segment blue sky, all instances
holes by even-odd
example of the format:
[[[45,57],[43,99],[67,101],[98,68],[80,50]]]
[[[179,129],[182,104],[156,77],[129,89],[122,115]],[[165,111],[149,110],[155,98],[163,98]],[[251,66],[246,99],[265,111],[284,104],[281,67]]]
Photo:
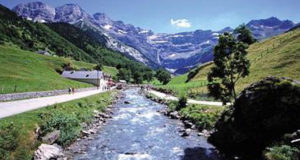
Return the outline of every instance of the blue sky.
[[[89,13],[93,14],[97,12],[101,12],[105,13],[114,20],[121,20],[139,27],[152,30],[158,33],[171,33],[196,30],[197,29],[206,29],[219,30],[227,26],[234,27],[242,23],[246,23],[253,19],[260,19],[275,16],[281,19],[289,19],[295,22],[300,22],[300,0],[218,0],[39,0],[55,7],[68,3],[74,3],[78,4]],[[0,0],[0,3],[10,8],[20,3],[32,2],[34,0]]]

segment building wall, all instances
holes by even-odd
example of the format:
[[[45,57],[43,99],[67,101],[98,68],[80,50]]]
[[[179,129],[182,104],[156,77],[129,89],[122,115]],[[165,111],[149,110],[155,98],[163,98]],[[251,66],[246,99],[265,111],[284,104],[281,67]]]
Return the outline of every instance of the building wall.
[[[107,88],[107,81],[103,79],[71,79],[74,80],[82,82],[91,84],[97,86],[98,86],[100,87],[98,88],[103,90]]]

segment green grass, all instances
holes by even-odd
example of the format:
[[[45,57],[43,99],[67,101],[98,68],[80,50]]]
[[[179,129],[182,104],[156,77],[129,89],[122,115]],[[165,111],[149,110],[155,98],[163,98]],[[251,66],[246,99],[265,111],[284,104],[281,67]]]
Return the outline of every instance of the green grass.
[[[3,119],[0,120],[0,128],[4,128],[7,126],[12,126],[10,130],[5,134],[0,130],[0,145],[4,141],[6,145],[10,143],[14,145],[13,149],[9,150],[4,149],[6,153],[9,153],[10,159],[16,159],[19,157],[23,157],[22,159],[26,159],[25,157],[30,160],[33,153],[40,143],[35,134],[37,126],[45,125],[45,122],[53,121],[53,119],[56,115],[60,115],[61,118],[67,119],[71,117],[79,123],[84,122],[90,122],[93,118],[93,111],[96,110],[102,111],[105,107],[111,104],[112,97],[114,97],[115,92],[107,92],[96,95],[72,101],[55,105],[40,109],[24,113],[14,116]],[[81,127],[79,126],[73,126],[70,125],[68,129],[73,131],[77,134]],[[17,131],[17,133],[13,139],[9,139],[9,141],[5,141],[5,135],[12,135],[13,131]],[[64,142],[68,143],[75,139],[78,135],[73,135],[76,137],[72,137]],[[1,156],[1,151],[6,147],[4,145],[0,147],[0,154]]]
[[[197,129],[201,130],[205,129],[212,130],[215,125],[215,124],[220,117],[223,112],[225,108],[226,107],[218,106],[214,106],[198,105],[192,104],[194,105],[188,105],[187,107],[180,110],[180,114],[187,119],[188,119],[193,122],[196,126]]]
[[[82,68],[91,69],[96,65],[92,64],[78,61],[71,60],[70,58],[66,58],[47,56],[40,55],[29,51],[26,51],[12,47],[0,45],[0,94],[10,93],[17,92],[40,91],[59,89],[63,89],[71,87],[78,88],[91,87],[92,85],[71,80],[62,77],[57,71],[61,71],[63,70],[62,66],[69,63],[75,68],[79,69]],[[105,66],[103,71],[110,74],[115,75],[117,71],[115,68]]]
[[[107,66],[103,66],[103,72],[110,74],[112,77],[116,77],[118,73],[118,69],[117,69],[114,67]]]
[[[194,104],[189,104],[185,107],[180,109],[179,112],[181,116],[185,119],[190,120],[194,125],[195,123],[196,128],[201,131],[204,129],[211,130],[215,125],[215,124],[220,117],[223,112],[227,107],[221,106],[217,106]],[[178,102],[176,101],[170,101],[164,100],[151,93],[147,93],[146,97],[152,99],[157,98],[162,100],[159,101],[166,101],[168,106],[169,110],[174,111],[178,108]]]
[[[207,82],[206,80],[192,81],[186,83],[187,78],[187,74],[185,74],[183,75],[177,76],[173,78],[172,79],[167,85],[157,84],[155,84],[156,87],[165,89],[170,90],[172,90],[173,94],[174,94],[179,97],[182,96],[186,96],[193,93],[200,88],[206,88]]]
[[[248,58],[251,64],[250,71],[250,75],[247,77],[238,81],[236,88],[238,92],[242,91],[247,86],[268,76],[289,77],[296,80],[300,80],[300,29],[296,29],[296,30],[289,32],[283,34],[269,39],[262,42],[255,43],[249,47],[248,52]],[[209,64],[202,67],[195,76],[188,83],[184,83],[187,78],[187,74],[186,74],[173,78],[169,84],[165,86],[161,86],[157,85],[159,87],[166,88],[170,89],[174,91],[176,95],[180,95],[184,94],[191,95],[190,97],[198,99],[212,99],[207,97],[207,75],[211,68],[213,64]]]

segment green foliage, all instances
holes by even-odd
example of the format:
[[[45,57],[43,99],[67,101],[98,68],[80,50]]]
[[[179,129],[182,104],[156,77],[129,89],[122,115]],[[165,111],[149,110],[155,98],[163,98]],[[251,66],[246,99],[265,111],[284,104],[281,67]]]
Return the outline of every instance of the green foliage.
[[[129,70],[125,68],[121,68],[118,73],[117,76],[119,80],[127,80],[125,81],[130,82],[131,78],[131,70]]]
[[[100,63],[98,63],[94,68],[95,70],[102,71],[103,69],[103,65]]]
[[[300,151],[297,148],[286,145],[283,145],[279,146],[275,146],[268,148],[267,149],[265,156],[266,160],[299,160]]]
[[[156,74],[156,78],[164,85],[165,85],[171,80],[171,76],[170,73],[163,69],[158,69],[160,70],[157,70]]]
[[[180,110],[180,114],[186,119],[188,119],[192,121],[196,126],[199,130],[208,129],[213,129],[214,126],[217,121],[220,117],[224,109],[224,107],[216,106],[195,105],[188,105],[188,106]]]
[[[14,124],[12,124],[8,126],[2,126],[0,129],[0,151],[1,149],[4,154],[4,151],[11,151],[17,148],[18,145],[17,140],[19,134],[17,129],[15,128]]]
[[[143,77],[141,73],[137,72],[135,72],[133,76],[134,82],[135,84],[139,84],[143,83]]]
[[[241,42],[245,43],[249,45],[254,43],[256,41],[253,36],[251,31],[249,30],[245,24],[243,24],[239,26],[234,30],[234,34],[237,34],[237,40]]]
[[[177,111],[182,109],[186,107],[187,105],[187,98],[185,96],[181,96],[183,97],[180,97],[177,105],[176,108]]]
[[[58,140],[58,144],[65,146],[69,144],[78,136],[80,129],[79,119],[73,114],[69,114],[67,115],[63,113],[54,113],[49,119],[45,120],[44,124],[41,125],[41,134],[44,135],[56,129],[59,130],[60,130],[61,134],[59,139]]]
[[[143,80],[146,80],[148,82],[152,81],[154,77],[153,71],[151,70],[146,70],[145,72],[144,70],[143,76]]]
[[[245,77],[249,74],[249,70],[250,64],[246,57],[247,53],[246,49],[249,47],[242,42],[236,41],[233,35],[228,33],[223,33],[225,34],[219,36],[219,43],[215,46],[214,53],[214,65],[208,75],[207,78],[210,83],[208,86],[209,94],[210,95],[217,99],[220,99],[225,104],[233,99],[235,100],[237,96],[236,94],[235,87],[236,82],[241,78]]]

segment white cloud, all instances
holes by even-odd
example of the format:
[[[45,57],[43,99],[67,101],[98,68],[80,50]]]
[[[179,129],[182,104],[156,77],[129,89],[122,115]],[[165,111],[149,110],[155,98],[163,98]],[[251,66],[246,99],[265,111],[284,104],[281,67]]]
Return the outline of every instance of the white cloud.
[[[172,25],[182,28],[190,28],[191,26],[191,22],[190,24],[189,20],[185,19],[174,19],[176,20],[172,19],[170,21],[171,25]]]

